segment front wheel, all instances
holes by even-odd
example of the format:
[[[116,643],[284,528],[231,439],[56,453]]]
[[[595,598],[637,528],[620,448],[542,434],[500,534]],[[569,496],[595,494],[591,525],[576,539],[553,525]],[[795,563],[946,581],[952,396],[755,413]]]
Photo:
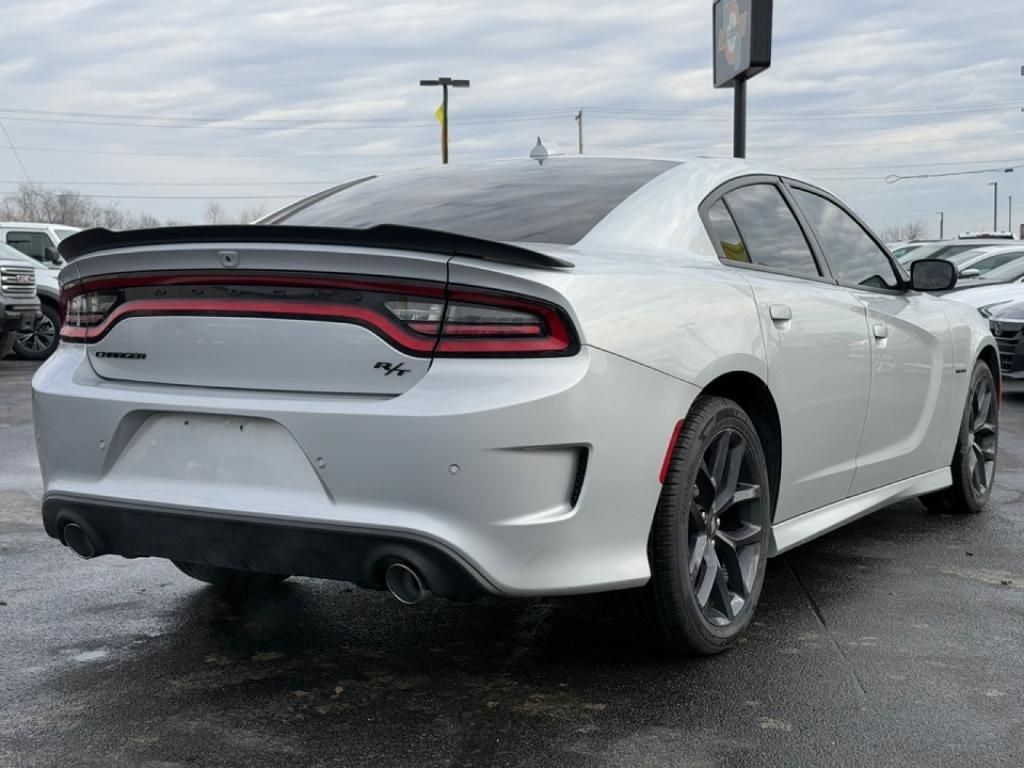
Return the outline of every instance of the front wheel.
[[[721,397],[701,397],[692,408],[673,451],[650,536],[649,549],[652,577],[645,587],[630,594],[644,627],[644,634],[669,650],[697,655],[711,655],[727,649],[744,632],[752,617],[762,588],[769,545],[771,522],[771,497],[768,472],[761,441],[751,420],[737,403]]]
[[[993,373],[985,361],[977,361],[973,372],[951,468],[953,483],[948,489],[924,496],[920,499],[929,510],[946,513],[977,513],[983,510],[991,494],[994,481],[998,448],[998,397]]]

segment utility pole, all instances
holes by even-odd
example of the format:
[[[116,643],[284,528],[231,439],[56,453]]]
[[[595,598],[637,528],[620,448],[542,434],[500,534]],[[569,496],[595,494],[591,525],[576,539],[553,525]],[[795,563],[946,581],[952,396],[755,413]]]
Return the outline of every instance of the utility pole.
[[[993,218],[993,232],[998,231],[998,182],[990,182],[989,185],[994,187],[994,198],[993,205],[994,203]]]
[[[935,212],[940,216],[940,235],[939,240],[944,240],[944,211]]]
[[[580,155],[584,154],[583,127],[583,108],[581,107],[575,117],[575,119],[578,124],[578,154]]]
[[[449,153],[448,149],[449,135],[448,105],[449,101],[448,88],[470,88],[470,80],[458,80],[447,77],[442,77],[435,80],[420,80],[420,86],[432,87],[441,86],[443,90],[441,147],[443,165],[449,163]]]
[[[1010,194],[1008,204],[1008,230],[1012,235],[1013,229],[1013,196]]]

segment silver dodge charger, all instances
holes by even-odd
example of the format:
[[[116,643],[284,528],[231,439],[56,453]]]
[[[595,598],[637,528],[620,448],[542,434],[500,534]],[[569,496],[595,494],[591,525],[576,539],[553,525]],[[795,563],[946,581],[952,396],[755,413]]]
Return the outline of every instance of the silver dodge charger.
[[[365,178],[324,191],[251,225],[81,232],[62,242],[62,344],[34,378],[34,415],[45,490],[41,512],[47,532],[81,556],[166,557],[192,578],[237,589],[266,587],[293,575],[345,580],[415,603],[430,593],[461,601],[484,595],[551,595],[619,591],[642,618],[643,635],[677,651],[709,655],[729,647],[751,622],[769,558],[893,502],[919,496],[928,507],[969,514],[982,510],[992,489],[998,442],[999,360],[987,324],[975,309],[930,295],[955,285],[955,267],[946,261],[918,260],[909,275],[856,215],[833,195],[793,175],[737,160],[555,158],[446,167]]]

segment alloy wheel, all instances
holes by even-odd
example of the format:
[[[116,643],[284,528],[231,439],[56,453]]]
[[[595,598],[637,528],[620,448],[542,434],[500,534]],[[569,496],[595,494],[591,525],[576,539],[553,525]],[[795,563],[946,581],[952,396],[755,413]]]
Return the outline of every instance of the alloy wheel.
[[[991,485],[995,469],[997,436],[996,413],[997,406],[993,383],[987,378],[982,378],[978,382],[971,398],[968,444],[968,473],[972,489],[977,497],[984,497]]]
[[[768,506],[747,439],[736,429],[724,429],[712,437],[703,454],[693,488],[688,525],[688,571],[694,597],[705,619],[714,626],[725,627],[733,623],[749,603],[760,560],[764,555],[762,543],[764,526],[769,525]]]

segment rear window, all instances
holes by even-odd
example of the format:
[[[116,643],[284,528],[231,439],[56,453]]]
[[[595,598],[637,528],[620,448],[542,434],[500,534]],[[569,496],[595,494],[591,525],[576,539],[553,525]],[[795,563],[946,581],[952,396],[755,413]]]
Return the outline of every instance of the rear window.
[[[402,173],[375,178],[341,190],[275,222],[290,225],[323,226],[358,229],[387,224],[423,227],[492,240],[575,244],[633,192],[679,163],[667,161],[641,160],[551,158],[541,165],[532,160]]]

